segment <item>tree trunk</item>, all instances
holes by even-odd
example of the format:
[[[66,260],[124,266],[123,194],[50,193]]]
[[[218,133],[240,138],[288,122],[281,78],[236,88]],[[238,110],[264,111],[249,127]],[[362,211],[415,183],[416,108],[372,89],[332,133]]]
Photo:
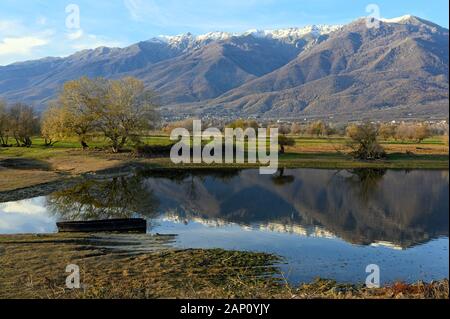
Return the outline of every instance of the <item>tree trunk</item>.
[[[83,150],[85,150],[89,148],[88,144],[84,141],[83,140],[79,143],[81,143]]]
[[[58,141],[54,141],[50,138],[45,138],[44,141],[44,146],[49,147],[53,147],[57,142]]]
[[[123,138],[118,137],[116,138],[112,138],[112,152],[115,153],[119,153],[122,148],[125,144],[127,139],[127,137],[121,137]],[[120,143],[119,141],[120,138]]]
[[[24,140],[24,145],[29,148],[30,147],[32,146],[32,141],[30,137],[26,137]]]
[[[0,146],[7,147],[8,145],[8,137],[5,137],[1,136],[0,139],[0,144],[1,144]]]
[[[126,144],[127,138],[128,137],[123,137],[122,136],[121,141],[119,145],[120,149],[121,148]]]
[[[119,144],[117,139],[112,139],[112,152],[114,153],[118,153],[119,151]]]

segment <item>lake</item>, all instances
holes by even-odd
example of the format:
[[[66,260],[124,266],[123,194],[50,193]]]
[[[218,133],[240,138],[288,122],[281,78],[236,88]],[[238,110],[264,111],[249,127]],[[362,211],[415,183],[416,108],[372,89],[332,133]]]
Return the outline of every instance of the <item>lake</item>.
[[[282,257],[283,261],[279,266],[290,283],[308,282],[317,277],[334,279],[342,282],[363,283],[367,275],[366,266],[373,263],[380,267],[382,285],[397,280],[409,282],[447,278],[449,273],[449,174],[448,170],[410,170],[354,169],[350,170],[282,169],[274,176],[260,175],[258,170],[205,170],[191,171],[173,170],[144,172],[110,179],[91,178],[65,187],[49,195],[0,204],[0,234],[35,233],[56,233],[56,221],[132,217],[143,217],[147,219],[150,233],[177,234],[175,246],[182,248],[219,248],[273,253]]]

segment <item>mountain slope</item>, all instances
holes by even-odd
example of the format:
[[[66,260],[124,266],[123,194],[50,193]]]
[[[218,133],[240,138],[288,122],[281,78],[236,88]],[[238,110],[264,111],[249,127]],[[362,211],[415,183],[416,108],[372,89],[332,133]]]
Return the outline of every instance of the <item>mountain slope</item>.
[[[399,22],[382,22],[380,29],[368,29],[363,20],[357,21],[332,34],[329,39],[300,54],[296,59],[271,73],[254,80],[226,93],[215,100],[197,104],[193,107],[204,112],[228,114],[236,112],[246,115],[255,115],[262,114],[275,117],[293,117],[301,115],[328,115],[382,110],[384,112],[396,111],[396,108],[406,107],[405,112],[414,112],[414,108],[431,104],[438,105],[438,112],[448,115],[448,30],[415,17],[409,17]],[[186,104],[184,108],[193,108]]]
[[[100,48],[78,52],[66,58],[50,58],[14,64],[0,68],[0,97],[12,101],[21,101],[33,104],[40,109],[44,108],[47,102],[55,96],[65,81],[76,79],[82,76],[116,78],[129,75],[136,76],[145,81],[148,87],[157,89],[163,103],[174,103],[198,101],[215,97],[250,80],[272,71],[287,63],[306,47],[314,44],[321,37],[339,27],[322,26],[297,29],[267,31],[263,34],[253,31],[242,34],[233,34],[216,32],[194,37],[191,33],[178,36],[159,37],[124,48]]]
[[[243,38],[232,38],[226,41],[214,42],[196,50],[190,51],[175,58],[163,61],[131,74],[144,80],[146,84],[159,92],[164,104],[200,101],[217,97],[224,93],[245,83],[277,69],[296,57],[300,50],[294,46],[267,39],[260,39],[250,36]]]
[[[30,103],[42,111],[50,99],[54,98],[63,83],[83,76],[117,78],[131,75],[143,80],[147,86],[158,92],[164,114],[170,117],[182,117],[194,115],[230,116],[253,116],[295,118],[312,117],[369,118],[422,117],[448,117],[448,85],[449,39],[448,30],[430,22],[413,16],[406,16],[382,21],[379,28],[367,28],[365,20],[361,19],[344,26],[315,26],[267,31],[252,30],[241,34],[214,32],[199,36],[188,34],[177,36],[162,36],[124,48],[101,48],[79,52],[66,58],[49,58],[0,67],[0,98]]]
[[[10,101],[20,101],[34,104],[41,109],[45,107],[47,102],[55,96],[64,82],[85,76],[92,77],[111,77],[118,76],[160,61],[176,56],[181,53],[175,48],[170,47],[163,43],[153,42],[142,42],[124,49],[100,47],[94,50],[87,50],[76,53],[66,58],[49,58],[27,62],[14,64],[0,68],[0,96]]]

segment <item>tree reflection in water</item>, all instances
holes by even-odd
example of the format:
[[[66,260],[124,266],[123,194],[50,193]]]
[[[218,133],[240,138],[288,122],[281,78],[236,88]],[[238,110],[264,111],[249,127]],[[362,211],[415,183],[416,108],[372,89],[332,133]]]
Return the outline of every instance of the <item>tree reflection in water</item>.
[[[279,168],[276,173],[272,176],[272,180],[275,185],[282,186],[284,185],[293,183],[295,179],[295,177],[291,175],[285,175],[285,168],[283,167],[281,168]]]
[[[386,169],[374,169],[361,168],[355,169],[347,170],[351,175],[347,180],[352,188],[353,188],[356,194],[358,194],[362,203],[367,203],[374,192],[377,188],[380,182],[383,178],[387,171]]]
[[[137,217],[150,218],[156,216],[159,202],[150,189],[146,188],[140,177],[135,176],[133,177],[118,177],[108,180],[87,180],[72,187],[52,194],[47,199],[47,208],[60,220],[70,221],[79,220],[93,220],[119,218],[126,218]]]
[[[204,184],[207,177],[211,177],[225,183],[240,175],[241,169],[229,168],[221,168],[219,169],[169,169],[171,170],[163,169],[142,170],[137,174],[142,178],[153,178],[151,179],[160,178],[166,179],[176,183],[182,187],[182,191],[186,194],[189,199],[193,201],[198,201],[202,200],[198,193],[198,184]]]
[[[245,226],[274,227],[288,231],[320,228],[349,242],[364,245],[380,241],[393,243],[402,247],[409,247],[442,236],[448,236],[448,172],[420,171],[405,172],[397,170],[371,169],[336,170],[286,169],[281,168],[274,176],[259,175],[259,170],[213,170],[209,169],[187,170],[153,170],[141,172],[132,177],[122,177],[109,180],[88,180],[67,190],[52,194],[48,199],[48,207],[60,220],[79,220],[141,216],[150,219],[168,215],[176,220],[201,220],[208,224],[234,223]]]

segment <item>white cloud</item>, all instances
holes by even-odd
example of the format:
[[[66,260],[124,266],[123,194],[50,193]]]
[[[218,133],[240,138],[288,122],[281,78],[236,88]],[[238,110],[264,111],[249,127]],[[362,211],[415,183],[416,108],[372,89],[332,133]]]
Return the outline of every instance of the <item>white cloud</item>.
[[[0,20],[0,32],[3,32],[10,31],[19,27],[20,27],[20,24],[18,22],[9,20]]]
[[[0,41],[0,55],[10,55],[14,54],[23,55],[29,55],[34,48],[46,45],[50,42],[47,39],[38,37],[28,36],[25,37],[7,37]]]
[[[46,208],[42,205],[42,201],[39,197],[38,199],[31,199],[23,200],[15,202],[10,202],[4,203],[0,205],[0,212],[16,214],[37,215],[41,215],[46,212]]]
[[[75,41],[74,42],[71,46],[73,49],[78,50],[92,49],[105,46],[106,47],[118,47],[122,46],[120,42],[108,40],[98,36],[92,34],[88,34],[83,36]]]
[[[49,214],[45,206],[45,199],[41,197],[38,198],[23,200],[16,202],[0,203],[0,233],[12,234],[17,233],[43,233],[55,231],[55,217]]]
[[[70,40],[76,40],[82,38],[82,37],[84,33],[82,29],[78,29],[78,30],[67,34],[67,38]]]
[[[57,32],[57,29],[50,29],[49,21],[43,16],[37,16],[32,25],[26,25],[18,20],[0,20],[0,65],[7,65],[15,62],[41,58],[47,56],[67,56],[79,50],[92,49],[103,46],[114,47],[121,46],[121,43],[99,35],[86,33],[83,29],[66,30],[65,32]]]
[[[15,62],[27,58],[32,58],[36,52],[42,47],[49,45],[51,38],[54,33],[54,31],[50,29],[44,29],[36,30],[28,28],[18,20],[0,20],[0,65]]]
[[[160,7],[155,1],[151,0],[146,1],[142,0],[124,0],[124,4],[130,14],[131,18],[136,21],[144,21],[146,20],[154,23],[155,24],[167,24],[168,18],[166,14],[162,11]]]
[[[133,20],[140,20],[141,16],[139,8],[139,1],[137,0],[124,0],[124,4],[125,6],[129,12]]]

